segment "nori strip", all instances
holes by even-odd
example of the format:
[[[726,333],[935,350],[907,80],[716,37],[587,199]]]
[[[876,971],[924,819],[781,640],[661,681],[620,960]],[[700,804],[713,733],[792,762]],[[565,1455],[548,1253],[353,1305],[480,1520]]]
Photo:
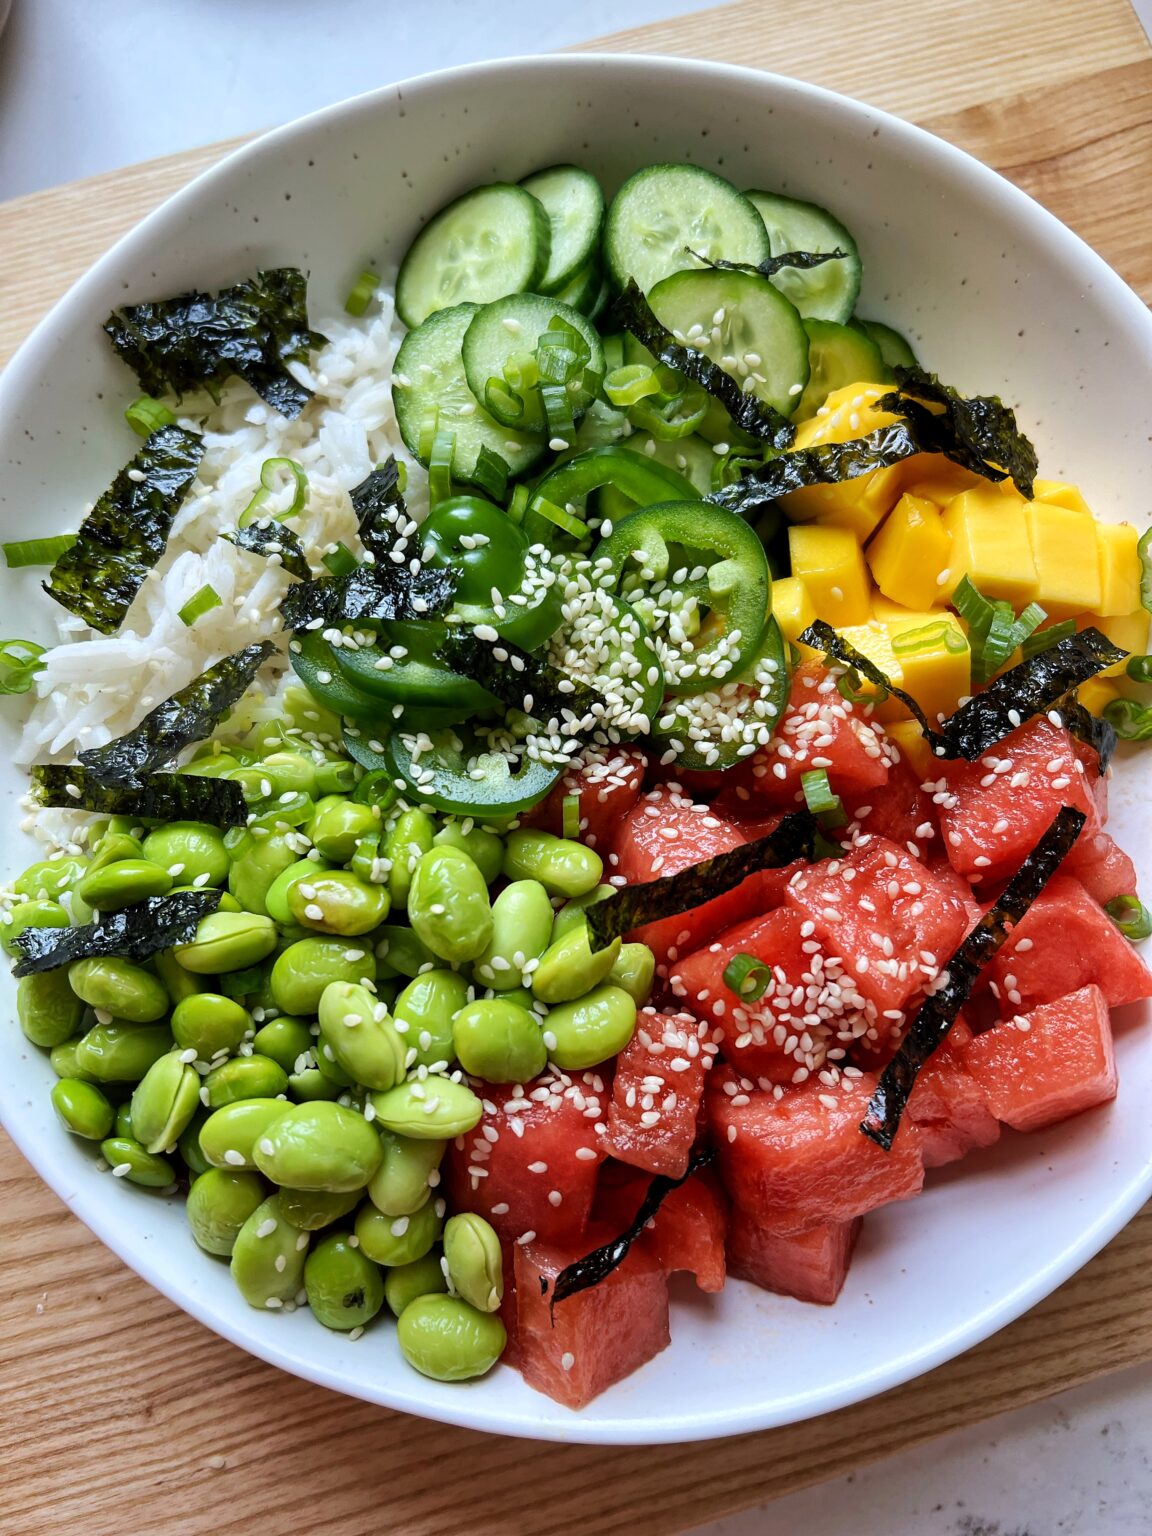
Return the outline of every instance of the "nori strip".
[[[79,764],[36,765],[30,770],[40,805],[86,811],[102,815],[124,815],[139,820],[179,821],[184,820],[202,821],[224,829],[247,824],[248,811],[239,785],[233,781],[205,776],[155,772],[137,784],[106,784]],[[68,786],[74,787],[79,794],[70,794]]]
[[[973,927],[940,974],[946,983],[924,1001],[899,1049],[882,1074],[859,1129],[885,1151],[890,1149],[920,1069],[944,1040],[971,993],[980,972],[1006,941],[1011,926],[1017,924],[1045,887],[1077,839],[1086,819],[1084,812],[1067,805],[1061,809],[1000,896]]]
[[[739,382],[700,351],[676,341],[668,329],[657,318],[635,280],[630,278],[614,307],[612,324],[627,330],[664,364],[683,374],[721,402],[733,420],[746,431],[779,449],[788,448],[795,435],[795,427],[783,414],[742,389]]]
[[[285,628],[298,631],[321,620],[323,626],[339,626],[346,623],[423,619],[439,614],[451,605],[459,574],[449,568],[442,569],[423,568],[414,575],[406,565],[387,564],[359,566],[341,577],[322,577],[297,583],[286,594],[280,610]]]
[[[905,704],[920,725],[925,737],[935,750],[941,745],[941,737],[918,702],[909,694],[892,683],[879,666],[840,635],[824,620],[815,620],[798,636],[801,643],[824,652],[827,660],[834,660],[858,673]],[[945,752],[937,755],[957,755]]]
[[[246,526],[227,531],[223,536],[239,548],[262,557],[278,554],[284,568],[289,574],[302,580],[311,580],[312,574],[298,534],[286,524],[272,518],[266,518]]]
[[[103,746],[79,752],[76,759],[96,784],[138,787],[145,776],[173,761],[188,744],[209,736],[222,717],[247,690],[260,666],[277,652],[271,640],[250,645],[212,665],[182,689],[151,711],[133,730]]]
[[[542,720],[566,714],[578,719],[603,698],[596,690],[503,638],[490,642],[482,641],[470,632],[450,632],[437,651],[437,658],[453,671],[471,679],[487,690],[507,708],[519,710],[533,718]]]
[[[921,368],[898,365],[893,369],[898,389],[880,398],[875,407],[906,417],[913,424],[927,451],[937,451],[979,474],[989,476],[989,466],[996,466],[1001,472],[996,478],[1011,478],[1022,496],[1031,500],[1039,465],[1035,447],[1019,428],[1013,411],[996,397],[966,397]],[[943,407],[942,415],[929,410],[930,406]]]
[[[396,522],[398,517],[407,518],[407,509],[399,485],[399,470],[394,456],[390,455],[384,463],[376,468],[349,493],[357,519],[361,542],[378,562],[384,560],[392,550],[397,538]]]
[[[617,1237],[563,1268],[557,1275],[552,1285],[550,1313],[553,1318],[556,1304],[606,1279],[626,1258],[633,1244],[640,1238],[648,1223],[658,1212],[665,1198],[715,1159],[717,1150],[711,1146],[693,1151],[685,1174],[678,1177],[659,1175],[652,1179],[637,1211],[627,1228]],[[541,1278],[541,1295],[548,1295],[548,1280]]]
[[[1056,703],[1055,708],[1062,717],[1066,728],[1079,739],[1096,751],[1102,772],[1107,769],[1116,749],[1118,734],[1110,720],[1091,714],[1074,695],[1070,694]]]
[[[223,893],[215,888],[147,898],[86,925],[61,929],[29,928],[16,935],[13,941],[25,956],[12,969],[16,977],[55,969],[79,959],[112,956],[124,957],[139,962],[163,950],[191,941],[201,919],[217,909]]]
[[[751,467],[741,478],[706,497],[706,501],[750,518],[776,499],[792,491],[815,485],[838,483],[894,465],[922,451],[920,442],[906,422],[886,424],[861,438],[842,442],[830,442],[788,452]]]
[[[783,867],[798,860],[813,860],[817,820],[807,810],[786,814],[773,833],[690,866],[673,875],[640,884],[625,886],[586,909],[589,941],[594,950],[606,947],[611,941],[649,923],[686,912],[738,886],[746,878],[764,869]]]
[[[82,524],[74,544],[57,559],[43,588],[50,596],[94,628],[108,635],[116,632],[147,575],[163,554],[172,523],[194,480],[205,447],[201,435],[176,426],[165,426],[150,435],[137,454],[117,475]]]
[[[712,259],[685,246],[685,252],[704,265],[716,270],[731,270],[761,275],[770,279],[783,269],[788,268],[803,270],[815,268],[831,260],[846,259],[847,253],[838,247],[831,252],[789,251],[776,256],[771,256],[761,263],[749,263],[720,259]]]
[[[270,405],[290,420],[298,415],[312,395],[285,367],[287,361],[306,363],[310,349],[324,344],[325,339],[308,326],[305,277],[297,268],[285,267],[260,271],[252,278],[222,290],[214,297],[201,291],[125,307],[110,316],[103,327],[122,359],[133,369],[145,393],[157,397],[171,392],[179,400],[186,392],[204,387],[216,399],[225,381],[234,374],[245,380]]]

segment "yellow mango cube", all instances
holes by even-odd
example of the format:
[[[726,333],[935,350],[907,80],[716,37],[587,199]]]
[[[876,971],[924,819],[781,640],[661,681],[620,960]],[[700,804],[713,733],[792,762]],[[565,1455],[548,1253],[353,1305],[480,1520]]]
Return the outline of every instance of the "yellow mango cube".
[[[795,643],[802,632],[817,616],[816,607],[803,580],[796,576],[774,579],[772,585],[772,611],[786,640]]]
[[[1100,596],[1095,612],[1105,616],[1124,615],[1133,611],[1140,604],[1140,565],[1137,547],[1140,533],[1132,524],[1096,522],[1094,526],[1099,558]]]
[[[968,490],[977,488],[984,483],[983,478],[948,459],[942,454],[916,454],[903,462],[898,468],[901,486],[904,491],[932,501],[940,509],[956,496]]]
[[[1038,479],[1034,483],[1034,497],[1036,501],[1061,507],[1091,516],[1090,510],[1079,488],[1069,483]]]
[[[860,544],[848,529],[820,524],[792,525],[788,531],[791,572],[804,582],[819,616],[837,628],[867,622],[871,615],[869,581]]]
[[[1150,615],[1141,607],[1129,614],[1120,616],[1102,616],[1098,614],[1084,614],[1077,624],[1078,629],[1093,626],[1099,629],[1108,639],[1131,655],[1142,655],[1147,653],[1148,647]],[[1102,677],[1125,675],[1126,662],[1122,661],[1104,670]]]
[[[1106,706],[1121,695],[1117,686],[1101,677],[1097,676],[1087,680],[1077,688],[1076,693],[1079,702],[1094,715],[1102,715]]]
[[[904,689],[916,699],[931,721],[954,712],[960,700],[971,693],[971,654],[966,635],[957,617],[950,612],[937,609],[886,620],[894,653],[902,672]]]
[[[1010,496],[988,483],[954,497],[946,507],[942,521],[952,540],[949,574],[945,587],[949,596],[964,574],[988,598],[1009,600],[1017,610],[1038,597],[1038,580],[1025,514],[1026,503],[1014,490]]]
[[[814,521],[851,530],[862,544],[868,538],[900,496],[900,465],[833,484],[807,487],[780,498],[788,518],[798,522]],[[829,442],[842,442],[857,438],[898,419],[890,413],[877,410],[872,403],[889,390],[887,385],[863,382],[832,391],[816,415],[798,424],[793,447],[798,449]]]
[[[1100,565],[1094,521],[1077,511],[1055,503],[1032,502],[1024,513],[1038,582],[1037,598],[1048,614],[1058,619],[1097,609],[1101,600]]]
[[[935,502],[920,496],[905,492],[867,547],[866,557],[875,584],[888,599],[913,609],[929,608],[941,598],[943,587],[940,577],[949,570],[951,541]]]
[[[901,664],[892,648],[892,636],[886,624],[872,620],[866,623],[846,626],[838,631],[846,641],[876,665],[895,686],[904,687]],[[874,718],[883,722],[907,719],[910,712],[896,697],[890,696],[874,706]],[[880,690],[866,678],[861,677],[861,691],[870,698]]]
[[[922,782],[939,778],[940,766],[918,723],[914,719],[906,718],[885,725],[885,733],[896,745],[902,757],[906,759],[914,772]]]

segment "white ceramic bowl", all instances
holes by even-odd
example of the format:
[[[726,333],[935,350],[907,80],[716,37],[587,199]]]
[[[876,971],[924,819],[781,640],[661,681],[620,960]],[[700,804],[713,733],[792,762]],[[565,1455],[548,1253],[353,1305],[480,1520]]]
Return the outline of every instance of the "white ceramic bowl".
[[[866,277],[860,308],[909,332],[927,365],[970,391],[1002,392],[1037,441],[1045,474],[1080,481],[1098,516],[1140,518],[1152,468],[1146,409],[1152,385],[1152,318],[1130,290],[1081,241],[1019,191],[959,151],[887,115],[796,81],[708,63],[641,57],[574,56],[497,62],[428,76],[339,105],[270,134],[197,179],[102,258],[32,335],[0,381],[0,526],[6,539],[68,528],[136,445],[120,414],[133,386],[98,329],[113,304],[233,281],[262,264],[296,263],[310,271],[312,315],[334,309],[368,258],[396,261],[425,217],[465,188],[567,159],[597,170],[610,190],[631,170],[656,160],[696,159],[744,186],[771,186],[832,206],[859,239]],[[0,1115],[39,1173],[106,1244],[175,1302],[244,1349],[326,1386],[413,1413],[508,1434],[596,1442],[672,1442],[755,1430],[835,1408],[886,1389],[962,1351],[1025,1311],[1095,1253],[1152,1192],[1152,1037],[1131,1018],[1119,1032],[1121,1091],[1115,1105],[1036,1136],[1013,1138],[931,1179],[924,1197],[871,1215],[843,1295],[833,1309],[805,1306],[733,1282],[717,1300],[678,1287],[671,1349],[578,1415],[550,1403],[506,1367],[465,1388],[428,1382],[403,1365],[388,1326],[352,1343],[317,1326],[304,1310],[290,1317],[250,1311],[232,1287],[227,1269],[195,1251],[179,1207],[104,1177],[56,1124],[48,1102],[51,1069],[11,1023],[10,982],[5,978],[4,1070],[0,1073]],[[48,638],[51,606],[29,575],[3,578],[4,633]],[[1152,877],[1148,811],[1124,762],[1113,792],[1115,830]],[[14,832],[21,781],[0,743],[4,874],[12,874],[32,852]],[[12,740],[19,702],[2,704],[4,742]]]

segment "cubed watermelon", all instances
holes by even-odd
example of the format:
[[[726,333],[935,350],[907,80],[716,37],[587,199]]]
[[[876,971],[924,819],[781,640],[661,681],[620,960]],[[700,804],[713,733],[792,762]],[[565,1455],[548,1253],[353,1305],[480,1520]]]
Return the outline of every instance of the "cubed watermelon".
[[[964,1065],[964,1050],[973,1037],[971,1030],[963,1019],[957,1019],[943,1043],[921,1068],[907,1106],[905,1117],[919,1132],[925,1168],[940,1166],[959,1159],[972,1150],[993,1144],[1000,1137],[1000,1123],[989,1107],[983,1090]]]
[[[723,1288],[726,1273],[725,1250],[727,1203],[718,1177],[711,1168],[704,1168],[667,1194],[641,1240],[656,1254],[667,1273],[684,1272],[692,1274],[700,1291],[717,1292]],[[592,1220],[616,1233],[627,1230],[651,1184],[651,1177],[637,1169],[611,1160],[603,1165]]]
[[[1037,1003],[1053,1001],[1089,985],[1098,986],[1112,1007],[1152,996],[1152,976],[1137,951],[1075,878],[1057,874],[1031,906],[988,968],[991,989],[999,999],[1002,1012],[1021,1011]]]
[[[600,1145],[605,1154],[653,1173],[680,1178],[686,1171],[695,1137],[707,1068],[716,1052],[708,1027],[690,1014],[662,1014],[648,1007],[640,1012],[632,1040],[616,1059],[611,1101]]]
[[[1137,877],[1134,863],[1106,831],[1101,830],[1094,833],[1083,832],[1064,861],[1063,870],[1077,878],[1094,901],[1102,906],[1120,896],[1137,894]]]
[[[754,787],[774,805],[790,809],[803,801],[801,774],[824,767],[833,791],[845,795],[875,789],[885,784],[892,764],[899,756],[882,731],[874,726],[839,693],[835,680],[817,664],[807,663],[796,670],[789,702],[773,743],[753,758]]]
[[[1117,1079],[1108,1002],[1102,990],[1091,985],[1010,1019],[975,1037],[963,1052],[963,1062],[984,1093],[988,1105],[1000,1120],[1020,1131],[1035,1131],[1115,1098]]]
[[[706,1097],[711,1134],[718,1149],[722,1179],[733,1207],[767,1228],[782,1232],[798,1232],[822,1223],[848,1221],[886,1203],[915,1195],[922,1188],[924,1168],[918,1141],[914,1133],[898,1134],[890,1152],[885,1152],[860,1132],[860,1124],[877,1081],[871,1073],[845,1078],[834,1089],[813,1078],[798,1087],[761,1092],[726,1067],[712,1071]]]
[[[592,746],[561,777],[545,799],[520,818],[523,823],[563,836],[564,801],[572,795],[578,800],[580,839],[593,849],[610,845],[614,829],[620,820],[634,805],[639,796],[647,764],[646,754],[636,746],[603,747]]]
[[[760,1225],[747,1212],[733,1211],[729,1224],[727,1250],[729,1271],[734,1278],[746,1280],[762,1288],[807,1302],[830,1305],[836,1301],[842,1289],[862,1223],[861,1217],[839,1222],[822,1223],[795,1233],[780,1233]]]
[[[562,1245],[537,1242],[516,1245],[517,1349],[520,1370],[529,1385],[570,1408],[582,1408],[610,1386],[627,1377],[665,1348],[670,1341],[667,1277],[655,1253],[642,1243],[635,1244],[623,1263],[600,1282],[557,1303],[552,1313],[548,1296],[541,1295],[541,1281],[552,1282],[562,1269],[618,1234],[612,1231],[593,1227],[582,1241]]]
[[[852,831],[887,838],[926,862],[941,846],[933,801],[922,787],[919,777],[902,758],[890,768],[887,780],[879,792],[868,790],[854,792],[843,796],[843,803]]]

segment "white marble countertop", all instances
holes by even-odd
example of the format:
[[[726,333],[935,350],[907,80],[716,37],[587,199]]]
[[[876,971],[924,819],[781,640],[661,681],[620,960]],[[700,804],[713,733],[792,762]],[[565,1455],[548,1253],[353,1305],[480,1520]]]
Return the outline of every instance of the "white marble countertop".
[[[0,199],[267,126],[390,80],[502,53],[543,51],[703,6],[708,0],[583,0],[579,6],[548,6],[537,0],[423,0],[415,7],[384,0],[277,0],[274,26],[266,0],[16,0],[0,45]],[[698,1531],[697,1536],[955,1536],[1146,1536],[1152,1529],[1152,1366],[1113,1376]],[[1136,0],[1146,28],[1152,20],[1152,0]]]

